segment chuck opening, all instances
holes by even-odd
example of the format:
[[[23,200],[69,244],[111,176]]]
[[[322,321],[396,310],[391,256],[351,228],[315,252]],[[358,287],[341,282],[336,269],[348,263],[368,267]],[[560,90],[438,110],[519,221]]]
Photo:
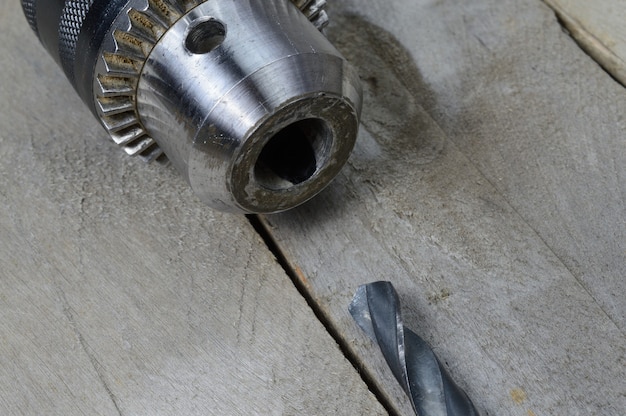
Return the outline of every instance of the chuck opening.
[[[206,54],[213,51],[223,43],[226,37],[226,28],[225,24],[218,20],[213,18],[201,17],[192,22],[186,34],[185,43],[185,48],[190,52],[194,54]]]
[[[327,162],[333,139],[331,130],[324,120],[316,118],[310,118],[297,121],[283,128],[268,141],[263,148],[254,166],[254,173],[257,183],[264,188],[272,190],[280,190],[287,189],[311,179],[316,173],[322,169]]]

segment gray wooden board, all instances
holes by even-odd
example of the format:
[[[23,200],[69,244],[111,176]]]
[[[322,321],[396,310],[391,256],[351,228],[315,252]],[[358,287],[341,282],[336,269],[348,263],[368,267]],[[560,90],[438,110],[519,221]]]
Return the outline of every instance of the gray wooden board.
[[[359,284],[390,279],[400,293],[406,324],[424,337],[485,415],[622,415],[626,406],[626,308],[624,302],[626,266],[626,177],[625,124],[626,92],[563,32],[553,12],[540,1],[485,1],[345,0],[332,3],[333,24],[329,35],[360,70],[365,84],[366,104],[360,137],[348,167],[322,195],[294,211],[264,218],[265,223],[313,299],[362,363],[401,414],[410,414],[410,407],[385,365],[378,350],[354,324],[346,309]]]
[[[0,316],[0,415],[117,415],[384,414],[383,410],[244,217],[218,214],[199,203],[179,176],[170,168],[129,159],[109,141],[29,29],[16,0],[0,5],[0,23],[3,33],[0,56]]]

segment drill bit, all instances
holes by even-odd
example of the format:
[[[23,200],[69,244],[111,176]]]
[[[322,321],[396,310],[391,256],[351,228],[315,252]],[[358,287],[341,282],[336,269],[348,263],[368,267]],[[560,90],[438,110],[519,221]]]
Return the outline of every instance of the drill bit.
[[[471,416],[479,415],[469,397],[457,386],[441,364],[428,344],[412,331],[404,326],[401,315],[398,295],[390,282],[379,281],[358,287],[350,306],[349,311],[360,328],[375,342],[379,344],[381,351],[393,374],[409,397],[417,416]]]
[[[219,210],[249,213],[268,213],[282,211],[303,203],[322,190],[337,174],[347,160],[356,139],[362,102],[362,92],[357,72],[325,38],[320,30],[329,22],[323,0],[21,0],[25,16],[43,45],[62,68],[78,93],[114,141],[129,154],[150,161],[165,155],[181,173],[202,201]]]

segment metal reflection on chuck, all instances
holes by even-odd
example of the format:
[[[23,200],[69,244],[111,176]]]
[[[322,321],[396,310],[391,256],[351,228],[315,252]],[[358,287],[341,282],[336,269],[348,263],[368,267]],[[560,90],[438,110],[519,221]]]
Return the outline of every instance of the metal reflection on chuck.
[[[358,74],[320,32],[327,22],[324,0],[82,0],[21,0],[27,19],[46,48],[62,67],[78,92],[114,140],[130,154],[152,161],[165,154],[187,180],[200,198],[214,208],[232,212],[263,213],[283,211],[303,203],[318,193],[335,177],[350,155],[357,135],[362,98]]]

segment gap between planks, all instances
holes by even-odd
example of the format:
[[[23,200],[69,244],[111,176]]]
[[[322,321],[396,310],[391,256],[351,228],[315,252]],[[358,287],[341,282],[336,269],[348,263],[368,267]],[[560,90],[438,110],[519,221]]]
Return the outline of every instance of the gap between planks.
[[[298,292],[304,299],[316,318],[323,326],[337,344],[342,354],[354,368],[368,388],[388,413],[391,416],[400,416],[391,402],[384,394],[374,376],[359,364],[360,361],[356,353],[351,350],[348,345],[345,337],[341,336],[340,329],[333,322],[332,318],[326,314],[322,308],[317,304],[309,287],[307,287],[306,280],[297,266],[293,266],[271,233],[269,225],[262,215],[249,214],[245,216],[249,222],[262,240],[268,249],[274,256],[277,262],[287,275]]]

